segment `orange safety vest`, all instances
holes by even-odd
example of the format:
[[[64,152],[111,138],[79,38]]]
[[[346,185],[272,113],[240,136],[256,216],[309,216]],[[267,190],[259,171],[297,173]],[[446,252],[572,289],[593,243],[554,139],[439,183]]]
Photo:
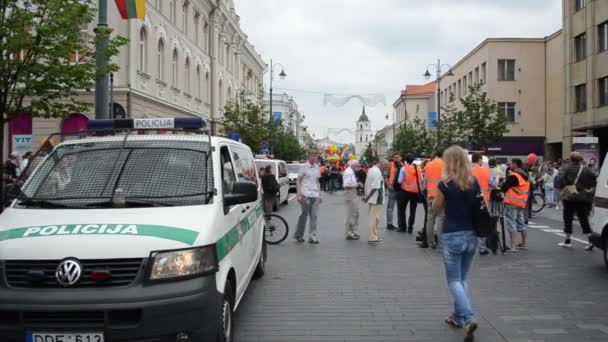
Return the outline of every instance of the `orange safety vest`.
[[[395,189],[396,191],[399,186],[397,182],[399,174],[399,171],[403,165],[400,161],[399,164],[400,168],[395,167],[396,162],[392,161],[390,165],[389,175],[388,184],[394,186],[394,191]]]
[[[407,172],[407,177],[405,181],[401,185],[401,190],[412,193],[419,193],[418,189],[422,182],[422,175],[419,168],[415,167],[411,165],[405,165],[403,169]],[[417,185],[416,178],[419,181]],[[418,179],[415,175],[418,174]]]
[[[510,188],[505,194],[504,203],[510,205],[521,208],[526,208],[529,194],[530,187],[530,183],[525,179],[518,173],[514,171],[513,175],[518,179],[518,186]]]
[[[480,186],[482,195],[486,201],[490,201],[490,193],[491,189],[490,188],[491,170],[488,168],[477,166],[472,167],[472,174],[477,180]]]
[[[442,159],[436,159],[427,163],[425,170],[425,174],[427,194],[428,198],[432,199],[437,196],[439,182],[440,182],[442,177],[443,171],[445,164]]]

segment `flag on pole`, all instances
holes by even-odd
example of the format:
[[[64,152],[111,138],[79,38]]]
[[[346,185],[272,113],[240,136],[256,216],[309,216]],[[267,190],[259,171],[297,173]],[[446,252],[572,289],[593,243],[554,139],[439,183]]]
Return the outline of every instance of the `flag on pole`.
[[[120,14],[123,19],[145,19],[145,12],[146,0],[115,0],[116,5]]]

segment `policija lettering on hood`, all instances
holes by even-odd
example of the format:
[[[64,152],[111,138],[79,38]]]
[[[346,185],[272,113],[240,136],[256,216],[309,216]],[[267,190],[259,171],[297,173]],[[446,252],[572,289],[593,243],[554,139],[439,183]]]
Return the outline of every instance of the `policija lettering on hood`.
[[[63,235],[84,234],[123,234],[138,235],[137,225],[124,225],[120,224],[116,225],[100,224],[86,224],[82,225],[60,225],[56,226],[34,227],[27,228],[22,237],[35,236]]]

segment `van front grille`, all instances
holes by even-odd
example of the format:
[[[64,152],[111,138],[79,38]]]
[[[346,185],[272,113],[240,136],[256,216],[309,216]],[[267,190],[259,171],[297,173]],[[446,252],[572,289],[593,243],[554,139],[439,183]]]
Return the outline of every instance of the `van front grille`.
[[[139,273],[142,269],[142,258],[134,258],[132,259],[110,259],[88,260],[79,260],[83,268],[80,280],[70,288],[113,287],[130,285],[136,278]],[[55,273],[62,260],[7,260],[5,263],[5,274],[8,285],[12,287],[25,288],[63,288],[56,280]],[[90,275],[97,272],[101,272],[109,275],[108,279],[100,280],[94,280]]]

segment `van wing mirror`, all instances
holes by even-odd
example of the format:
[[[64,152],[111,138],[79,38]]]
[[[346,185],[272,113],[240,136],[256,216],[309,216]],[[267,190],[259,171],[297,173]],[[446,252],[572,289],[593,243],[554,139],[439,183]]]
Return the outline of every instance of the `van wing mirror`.
[[[224,194],[224,206],[232,206],[234,205],[248,203],[257,201],[258,197],[258,187],[256,183],[248,181],[241,181],[233,183],[232,192]]]

